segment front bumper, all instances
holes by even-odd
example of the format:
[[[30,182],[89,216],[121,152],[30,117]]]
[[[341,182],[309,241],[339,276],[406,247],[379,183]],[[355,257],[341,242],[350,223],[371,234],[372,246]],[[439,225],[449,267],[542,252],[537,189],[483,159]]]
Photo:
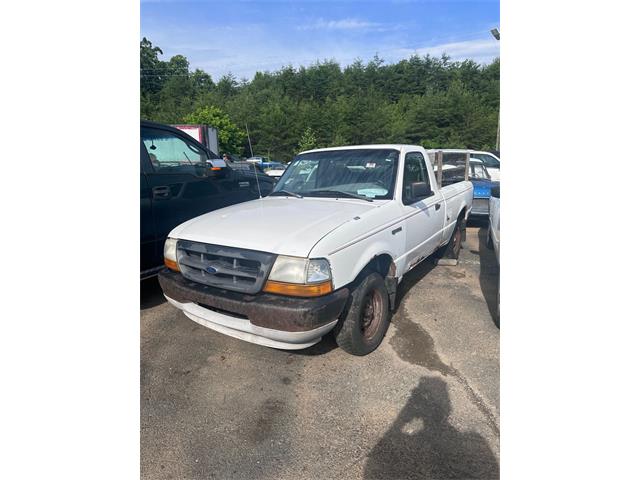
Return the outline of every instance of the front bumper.
[[[321,297],[309,298],[298,298],[262,293],[251,295],[219,289],[187,280],[181,274],[165,269],[158,276],[164,294],[171,304],[183,311],[189,318],[207,327],[233,337],[266,346],[285,349],[300,349],[308,347],[316,343],[335,326],[349,296],[348,288],[344,288]]]

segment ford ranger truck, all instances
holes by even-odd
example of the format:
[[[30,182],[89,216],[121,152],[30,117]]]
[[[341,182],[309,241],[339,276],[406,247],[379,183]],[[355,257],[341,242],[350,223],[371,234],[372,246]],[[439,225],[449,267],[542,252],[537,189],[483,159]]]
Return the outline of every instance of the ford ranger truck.
[[[397,287],[407,272],[433,253],[457,259],[472,202],[473,190],[471,182],[463,181],[439,188],[426,152],[422,147],[407,145],[366,145],[312,150],[298,153],[268,197],[227,207],[199,216],[180,225],[170,232],[164,247],[165,268],[158,277],[167,300],[196,322],[221,333],[261,345],[283,349],[302,349],[315,344],[325,335],[333,332],[338,345],[350,354],[365,355],[376,349],[386,333],[394,307]]]

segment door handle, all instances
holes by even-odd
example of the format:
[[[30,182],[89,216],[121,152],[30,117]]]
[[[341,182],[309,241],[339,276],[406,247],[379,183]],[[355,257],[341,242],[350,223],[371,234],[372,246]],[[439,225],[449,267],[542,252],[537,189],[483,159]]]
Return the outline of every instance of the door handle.
[[[152,188],[152,194],[154,199],[167,199],[171,197],[171,190],[169,186],[158,186]]]
[[[441,204],[440,203],[436,203],[435,206],[435,210],[439,210],[441,208]]]

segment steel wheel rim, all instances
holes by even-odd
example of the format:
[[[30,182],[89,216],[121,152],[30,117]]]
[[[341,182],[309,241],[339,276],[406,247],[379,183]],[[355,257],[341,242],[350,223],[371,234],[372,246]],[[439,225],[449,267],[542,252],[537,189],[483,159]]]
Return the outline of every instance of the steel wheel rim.
[[[361,330],[365,340],[370,341],[376,334],[382,321],[382,309],[383,305],[382,296],[379,291],[375,290],[369,292],[365,298],[361,316]]]
[[[453,252],[456,257],[460,249],[461,243],[461,231],[458,229],[455,230],[454,237]]]

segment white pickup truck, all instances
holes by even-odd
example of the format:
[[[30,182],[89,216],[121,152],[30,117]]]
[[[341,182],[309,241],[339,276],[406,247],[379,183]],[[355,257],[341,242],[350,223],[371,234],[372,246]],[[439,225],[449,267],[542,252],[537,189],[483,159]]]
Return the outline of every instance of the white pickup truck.
[[[353,355],[365,355],[377,348],[387,331],[394,306],[397,287],[406,273],[434,252],[449,258],[458,256],[473,195],[472,183],[464,181],[439,188],[426,152],[422,147],[406,145],[368,145],[311,150],[297,155],[269,196],[217,210],[181,224],[169,234],[164,251],[166,269],[158,276],[166,299],[194,321],[219,332],[254,343],[282,349],[303,349],[316,343],[332,330],[339,346]]]

